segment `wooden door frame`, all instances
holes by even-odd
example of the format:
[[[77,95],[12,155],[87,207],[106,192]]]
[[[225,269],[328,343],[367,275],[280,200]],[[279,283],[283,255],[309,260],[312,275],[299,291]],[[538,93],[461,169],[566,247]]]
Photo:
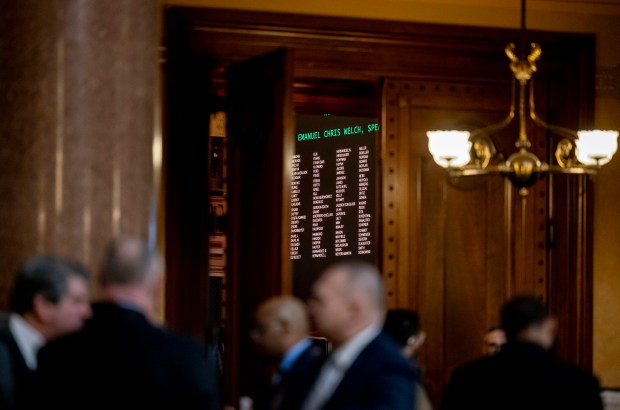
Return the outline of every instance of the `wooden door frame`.
[[[518,30],[455,26],[379,20],[270,13],[222,9],[183,7],[166,7],[164,45],[168,57],[166,79],[167,89],[175,87],[183,73],[183,64],[210,61],[212,65],[204,67],[202,75],[214,79],[209,92],[216,94],[224,91],[223,73],[226,66],[280,47],[295,49],[294,69],[297,83],[306,78],[356,79],[379,82],[385,77],[456,81],[508,81],[510,76],[503,50],[506,43],[519,39]],[[592,208],[593,202],[592,187],[586,182],[575,182],[563,191],[552,193],[557,197],[568,198],[567,209],[558,211],[569,224],[558,248],[566,252],[566,265],[553,264],[547,274],[553,289],[547,293],[550,308],[572,318],[575,328],[559,328],[565,343],[561,355],[590,368],[592,359]],[[541,44],[544,52],[537,78],[539,86],[546,86],[549,92],[551,116],[557,123],[574,128],[589,128],[593,123],[595,35],[531,31],[528,37]],[[175,226],[179,225],[178,212],[184,207],[183,198],[175,194],[174,184],[184,166],[183,152],[171,150],[164,151],[166,187],[166,239],[168,278],[167,286],[166,317],[171,326],[180,330],[197,329],[204,325],[202,314],[205,289],[192,290],[200,295],[187,295],[187,284],[192,278],[179,254],[181,248],[178,244],[197,239],[181,236]],[[169,95],[164,112],[167,124],[164,137],[167,147],[173,146],[181,131],[173,116],[189,103]],[[380,247],[383,257],[383,273],[389,276],[392,262],[389,238],[384,236]],[[204,275],[207,268],[197,257],[191,263]],[[383,169],[390,169],[390,156],[383,152]],[[389,213],[389,202],[384,199],[381,215]],[[580,194],[567,197],[566,191],[578,189]],[[383,194],[389,189],[383,174]],[[571,265],[570,274],[558,270]],[[385,148],[387,136],[384,131],[382,144]],[[201,241],[201,234],[189,232]],[[196,96],[190,101],[199,101],[201,96]],[[228,282],[228,288],[238,285]],[[193,172],[186,167],[185,174]]]

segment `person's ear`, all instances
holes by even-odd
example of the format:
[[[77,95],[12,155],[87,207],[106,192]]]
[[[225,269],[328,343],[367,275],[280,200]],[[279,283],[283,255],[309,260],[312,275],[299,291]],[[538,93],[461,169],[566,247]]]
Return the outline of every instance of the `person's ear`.
[[[549,323],[550,329],[554,337],[557,335],[558,331],[558,320],[556,316],[550,316],[549,319]]]
[[[422,346],[426,339],[426,334],[423,330],[418,333],[416,345],[416,349],[418,349]]]
[[[55,305],[40,294],[36,294],[33,299],[33,313],[40,321],[44,323],[48,323],[52,314],[52,309]]]
[[[351,316],[356,318],[363,314],[364,308],[364,301],[359,297],[351,297],[349,301],[347,302],[348,306],[347,306],[349,313],[350,311]]]

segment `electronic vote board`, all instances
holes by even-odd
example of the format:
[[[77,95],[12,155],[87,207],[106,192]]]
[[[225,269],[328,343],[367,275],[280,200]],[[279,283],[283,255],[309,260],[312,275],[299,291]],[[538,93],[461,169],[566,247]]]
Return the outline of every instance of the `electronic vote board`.
[[[380,133],[380,125],[375,118],[367,118],[324,115],[296,115],[296,147],[292,162],[290,255],[293,266],[293,294],[303,298],[307,297],[313,280],[327,264],[346,258],[354,258],[376,263],[376,257],[377,163],[376,148]]]

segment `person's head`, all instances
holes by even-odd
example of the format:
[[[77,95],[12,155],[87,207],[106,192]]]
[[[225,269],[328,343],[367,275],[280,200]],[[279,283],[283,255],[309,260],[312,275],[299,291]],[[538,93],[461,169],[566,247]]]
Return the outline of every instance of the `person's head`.
[[[99,278],[107,299],[114,301],[131,303],[142,309],[148,315],[155,315],[155,309],[163,279],[164,268],[162,258],[156,249],[149,248],[145,241],[133,237],[122,237],[109,244]]]
[[[90,302],[90,274],[83,266],[76,262],[56,256],[46,255],[30,257],[19,269],[10,296],[10,309],[19,315],[38,331],[48,340],[79,330],[91,315]]]
[[[506,336],[504,330],[498,326],[494,326],[489,328],[485,334],[483,340],[483,354],[487,356],[493,355],[499,352],[504,344],[506,343]]]
[[[412,358],[423,343],[426,337],[425,332],[421,331],[419,317],[418,313],[414,311],[405,309],[392,309],[387,311],[383,329],[401,347],[403,355],[408,358]]]
[[[351,338],[368,326],[372,325],[381,326],[384,318],[386,302],[386,297],[383,281],[376,267],[368,262],[356,260],[348,260],[332,264],[323,271],[313,286],[309,304],[310,313],[319,332],[328,339],[337,347]]]
[[[512,298],[504,305],[501,312],[501,326],[504,330],[509,343],[519,341],[523,341],[537,344],[546,349],[550,349],[554,341],[554,321],[550,316],[546,306],[535,297],[528,295],[523,295]]]
[[[281,358],[291,347],[309,335],[309,323],[306,308],[302,301],[292,296],[278,296],[269,299],[260,304],[255,313],[255,324],[251,334],[252,339],[264,354],[271,357]]]

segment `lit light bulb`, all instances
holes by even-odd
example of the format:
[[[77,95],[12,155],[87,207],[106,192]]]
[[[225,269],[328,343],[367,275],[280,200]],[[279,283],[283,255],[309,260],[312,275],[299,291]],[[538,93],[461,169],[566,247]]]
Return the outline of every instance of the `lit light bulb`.
[[[437,164],[445,168],[452,167],[460,167],[470,162],[470,153],[471,143],[469,140],[470,133],[467,131],[427,131],[429,150]]]
[[[595,165],[600,166],[609,162],[613,156],[617,149],[617,145],[618,131],[612,131],[590,130],[588,131],[578,131],[578,138],[576,141],[576,154],[578,161],[585,165]]]

